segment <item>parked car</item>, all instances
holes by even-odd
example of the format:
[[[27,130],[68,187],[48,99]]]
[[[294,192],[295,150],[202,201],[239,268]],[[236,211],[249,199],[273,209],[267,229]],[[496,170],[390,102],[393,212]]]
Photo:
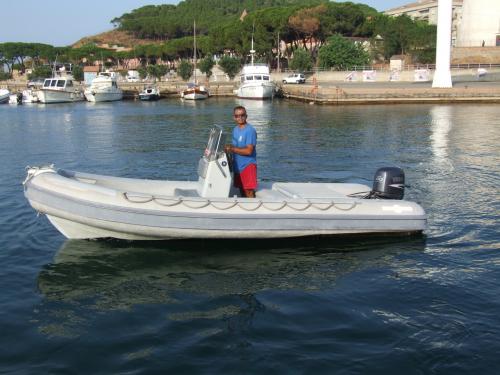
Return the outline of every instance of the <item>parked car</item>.
[[[295,74],[290,74],[290,75],[284,78],[282,82],[286,84],[289,83],[298,84],[305,83],[305,78],[304,74],[300,73],[293,73]]]

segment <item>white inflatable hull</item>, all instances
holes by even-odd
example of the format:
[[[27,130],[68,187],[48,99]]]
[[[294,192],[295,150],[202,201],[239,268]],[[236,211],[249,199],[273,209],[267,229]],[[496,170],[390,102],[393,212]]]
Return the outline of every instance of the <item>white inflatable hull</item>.
[[[67,238],[83,239],[112,237],[120,239],[149,240],[204,238],[278,238],[326,235],[368,233],[408,233],[423,232],[426,224],[426,214],[418,204],[402,200],[373,200],[347,197],[351,194],[366,191],[370,188],[362,184],[310,183],[262,183],[255,198],[205,198],[195,195],[198,182],[141,180],[97,175],[46,168],[42,169],[31,169],[25,182],[25,196],[36,211],[46,214],[51,223]]]

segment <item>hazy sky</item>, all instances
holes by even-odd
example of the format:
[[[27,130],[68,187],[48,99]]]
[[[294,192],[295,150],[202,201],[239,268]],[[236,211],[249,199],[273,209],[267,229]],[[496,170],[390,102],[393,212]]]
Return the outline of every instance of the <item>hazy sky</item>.
[[[177,4],[179,0],[86,0],[82,1],[76,0],[1,0],[0,21],[1,19],[0,42],[36,42],[50,44],[56,46],[63,46],[71,44],[84,37],[94,35],[112,29],[110,20],[132,10],[145,5],[160,4]],[[412,2],[414,0],[371,0],[359,1],[353,0],[353,2],[365,3],[381,11]]]

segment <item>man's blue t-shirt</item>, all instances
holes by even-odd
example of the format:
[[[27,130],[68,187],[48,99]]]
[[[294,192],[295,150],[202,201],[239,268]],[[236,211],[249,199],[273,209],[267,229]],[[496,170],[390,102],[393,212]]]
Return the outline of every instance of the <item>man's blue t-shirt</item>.
[[[235,153],[234,156],[234,172],[239,174],[246,166],[252,163],[256,165],[256,146],[257,136],[256,131],[251,125],[247,123],[243,128],[236,126],[233,130],[233,135],[232,142],[233,146],[240,148],[246,147],[248,145],[253,145],[254,147],[253,151],[251,155],[247,156],[240,155]]]

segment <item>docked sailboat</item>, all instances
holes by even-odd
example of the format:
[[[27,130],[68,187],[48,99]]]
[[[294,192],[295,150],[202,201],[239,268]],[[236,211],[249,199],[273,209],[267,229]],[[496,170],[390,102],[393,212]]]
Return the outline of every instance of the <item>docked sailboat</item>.
[[[123,91],[118,87],[117,82],[117,77],[115,72],[99,72],[98,76],[92,80],[90,87],[86,89],[84,93],[87,100],[91,102],[98,102],[115,101],[122,100],[123,96]]]
[[[201,100],[209,98],[209,93],[208,89],[204,86],[198,84],[196,76],[197,68],[197,64],[196,41],[196,25],[194,22],[193,28],[194,58],[193,82],[188,83],[187,87],[181,93],[181,98],[188,100]]]
[[[269,68],[267,64],[254,63],[254,57],[255,53],[253,36],[252,34],[251,48],[250,52],[251,58],[251,63],[244,66],[240,74],[240,84],[236,91],[237,97],[245,99],[272,99],[275,93],[276,88],[275,84],[271,81]]]
[[[255,198],[240,197],[232,187],[232,174],[229,161],[224,151],[224,135],[221,128],[215,126],[210,132],[208,143],[198,164],[198,181],[161,181],[114,177],[57,169],[52,166],[28,168],[24,188],[24,194],[33,208],[38,212],[46,215],[50,222],[66,237],[77,239],[104,238],[160,240],[165,239],[209,238],[278,238],[346,234],[393,233],[406,234],[423,232],[427,220],[424,210],[416,203],[402,200],[404,192],[404,173],[399,168],[382,168],[376,173],[372,189],[366,185],[354,183],[324,183],[272,182],[260,183]]]

